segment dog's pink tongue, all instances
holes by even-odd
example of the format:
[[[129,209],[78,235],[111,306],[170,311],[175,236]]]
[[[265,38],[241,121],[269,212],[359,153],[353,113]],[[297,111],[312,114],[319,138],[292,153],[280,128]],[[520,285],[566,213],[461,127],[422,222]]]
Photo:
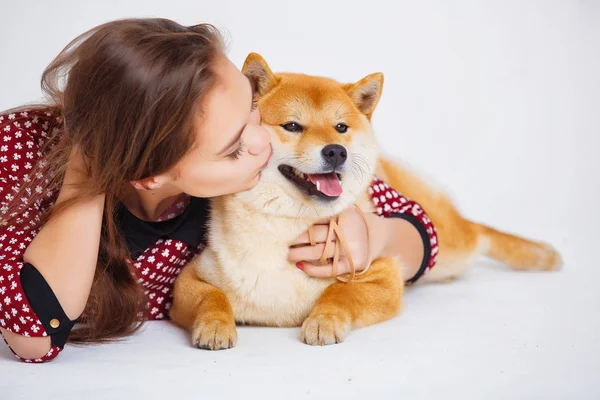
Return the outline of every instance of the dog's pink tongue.
[[[316,185],[318,184],[319,191],[328,196],[332,197],[341,195],[343,190],[342,191],[341,183],[335,172],[325,174],[307,174],[311,182]]]

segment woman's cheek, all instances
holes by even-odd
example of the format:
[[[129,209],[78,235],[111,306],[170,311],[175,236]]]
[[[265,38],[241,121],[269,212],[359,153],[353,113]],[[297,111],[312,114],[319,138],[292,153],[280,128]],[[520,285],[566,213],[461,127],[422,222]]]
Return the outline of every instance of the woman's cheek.
[[[251,123],[256,125],[260,125],[261,119],[261,114],[259,110],[257,108],[250,116],[250,121]]]

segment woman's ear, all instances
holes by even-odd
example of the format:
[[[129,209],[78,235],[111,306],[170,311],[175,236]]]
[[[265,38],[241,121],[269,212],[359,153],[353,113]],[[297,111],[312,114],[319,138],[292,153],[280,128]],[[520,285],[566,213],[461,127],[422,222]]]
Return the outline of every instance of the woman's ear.
[[[159,175],[150,177],[135,181],[130,182],[133,187],[137,190],[141,190],[148,191],[156,190],[162,187],[166,183],[168,182],[168,177],[165,175]]]

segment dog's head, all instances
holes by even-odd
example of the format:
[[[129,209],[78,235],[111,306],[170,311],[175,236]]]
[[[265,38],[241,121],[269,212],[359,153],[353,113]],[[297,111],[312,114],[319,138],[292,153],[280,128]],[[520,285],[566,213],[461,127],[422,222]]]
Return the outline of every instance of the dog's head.
[[[260,182],[243,197],[265,213],[296,217],[319,218],[332,216],[352,205],[367,188],[373,176],[378,156],[377,146],[371,127],[371,117],[381,96],[384,76],[380,73],[371,74],[355,83],[343,84],[327,78],[302,74],[284,73],[274,74],[261,56],[252,52],[246,59],[242,71],[253,84],[262,118],[262,122],[271,135],[273,154],[268,165],[262,172]]]

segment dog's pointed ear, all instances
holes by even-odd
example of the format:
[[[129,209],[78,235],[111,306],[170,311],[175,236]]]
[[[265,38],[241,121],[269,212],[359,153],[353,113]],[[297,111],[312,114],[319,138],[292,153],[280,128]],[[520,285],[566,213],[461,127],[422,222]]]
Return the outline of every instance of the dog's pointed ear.
[[[256,53],[250,53],[247,57],[242,68],[242,73],[247,76],[251,83],[255,94],[260,97],[271,90],[277,83],[277,79],[262,56]]]
[[[367,76],[355,83],[345,84],[344,87],[345,90],[359,110],[370,119],[380,99],[382,92],[384,80],[384,75],[381,73],[374,73]]]

